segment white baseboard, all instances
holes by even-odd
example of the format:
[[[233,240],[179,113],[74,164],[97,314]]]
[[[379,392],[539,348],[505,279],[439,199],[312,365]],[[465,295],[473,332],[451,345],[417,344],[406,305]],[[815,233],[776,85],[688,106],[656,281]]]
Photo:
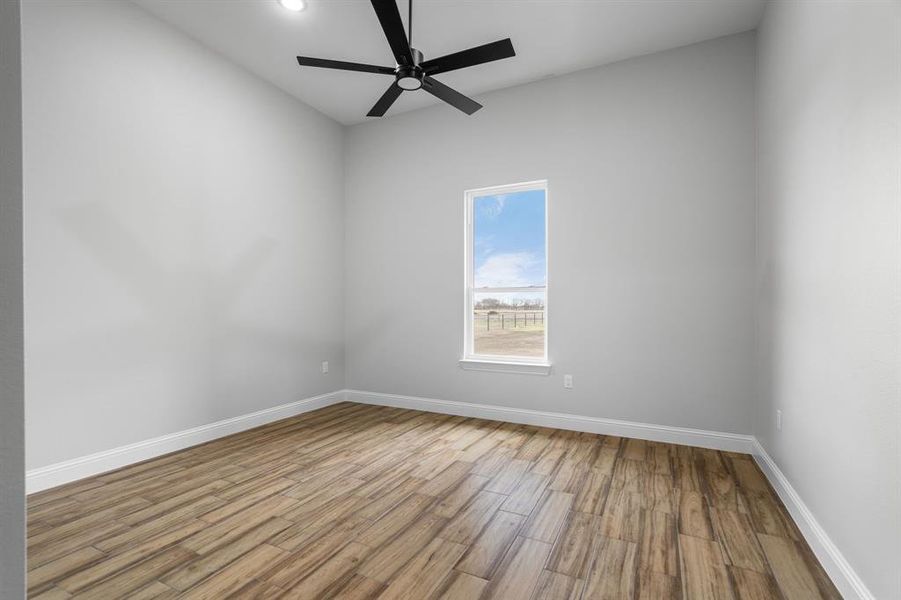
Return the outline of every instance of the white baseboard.
[[[344,401],[344,391],[336,391],[263,410],[174,433],[35,469],[26,472],[26,492],[30,494],[159,456],[282,419]]]
[[[785,475],[756,438],[754,444],[754,454],[756,461],[770,482],[801,531],[811,549],[844,598],[862,600],[875,600],[875,596],[869,590],[824,530]]]
[[[635,422],[516,408],[370,392],[349,389],[345,391],[348,401],[418,410],[561,429],[679,444],[752,454],[754,448],[754,436],[650,424]]]

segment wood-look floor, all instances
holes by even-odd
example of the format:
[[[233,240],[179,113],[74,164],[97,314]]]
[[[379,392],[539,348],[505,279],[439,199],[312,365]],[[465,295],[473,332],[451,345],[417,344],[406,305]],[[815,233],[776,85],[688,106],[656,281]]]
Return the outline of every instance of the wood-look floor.
[[[606,599],[795,599],[840,598],[754,462],[747,455],[396,409],[343,403],[29,497],[29,591],[34,598],[303,598]]]

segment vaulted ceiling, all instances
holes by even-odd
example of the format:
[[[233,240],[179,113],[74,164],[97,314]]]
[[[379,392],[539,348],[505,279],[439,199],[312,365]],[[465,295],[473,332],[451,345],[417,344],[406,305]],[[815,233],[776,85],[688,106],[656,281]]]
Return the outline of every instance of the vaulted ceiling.
[[[413,46],[421,50],[427,59],[507,37],[512,38],[517,57],[441,75],[437,79],[476,99],[482,93],[628,58],[753,29],[761,18],[765,0],[414,0]],[[309,0],[307,10],[296,13],[285,10],[274,0],[136,0],[137,4],[240,65],[345,125],[366,121],[365,114],[391,82],[391,76],[297,67],[296,54],[318,57],[393,66],[390,50],[368,0]],[[404,93],[386,116],[438,103],[437,99],[424,92]],[[401,13],[406,21],[407,6],[401,1]]]

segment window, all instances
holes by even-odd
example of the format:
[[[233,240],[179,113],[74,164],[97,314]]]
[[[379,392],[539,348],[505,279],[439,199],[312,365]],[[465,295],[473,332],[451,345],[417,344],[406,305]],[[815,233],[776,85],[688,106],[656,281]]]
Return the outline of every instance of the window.
[[[540,181],[466,191],[465,197],[466,211],[465,325],[463,367],[468,363],[494,363],[547,365],[547,182]]]

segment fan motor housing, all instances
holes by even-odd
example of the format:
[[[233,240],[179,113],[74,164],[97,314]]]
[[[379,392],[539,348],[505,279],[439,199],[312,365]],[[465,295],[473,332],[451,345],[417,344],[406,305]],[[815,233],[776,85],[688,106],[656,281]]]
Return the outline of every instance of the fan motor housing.
[[[410,48],[413,60],[413,65],[398,65],[395,70],[397,85],[404,90],[411,91],[422,88],[422,79],[424,74],[420,66],[423,57],[422,52],[414,48]]]

